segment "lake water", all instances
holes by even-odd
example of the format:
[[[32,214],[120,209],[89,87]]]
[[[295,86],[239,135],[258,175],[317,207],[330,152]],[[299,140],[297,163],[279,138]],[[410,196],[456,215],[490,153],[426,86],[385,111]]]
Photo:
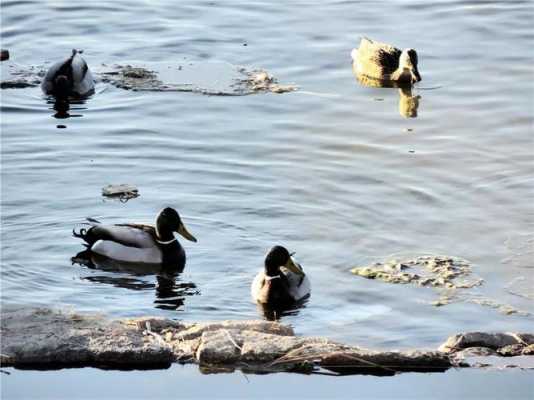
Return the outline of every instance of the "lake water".
[[[521,314],[505,315],[492,308],[464,301],[438,308],[428,304],[438,296],[430,289],[368,281],[350,274],[351,267],[385,259],[393,254],[414,255],[429,253],[463,257],[471,262],[475,273],[486,281],[474,294],[528,312],[533,312],[534,206],[533,116],[534,106],[533,2],[529,1],[394,1],[386,2],[318,1],[269,2],[259,1],[90,1],[2,1],[1,42],[18,64],[42,66],[67,56],[72,48],[82,48],[90,68],[132,59],[147,62],[221,62],[265,68],[283,83],[297,83],[300,92],[227,97],[185,93],[133,92],[98,83],[96,95],[70,109],[70,118],[58,120],[39,88],[1,90],[2,304],[38,305],[104,313],[116,317],[152,314],[189,321],[262,318],[250,299],[249,286],[269,247],[284,244],[304,267],[312,282],[313,294],[306,307],[281,319],[302,333],[378,348],[437,347],[448,335],[467,330],[531,331],[533,317]],[[94,269],[72,264],[70,258],[83,248],[70,231],[87,216],[111,222],[150,221],[164,205],[176,208],[199,243],[182,242],[189,257],[185,271],[173,281],[158,275]],[[350,52],[362,35],[418,50],[422,80],[414,91],[420,96],[417,118],[404,118],[399,111],[399,90],[362,87],[351,73]],[[100,188],[111,183],[137,184],[142,196],[126,203],[102,200]],[[519,296],[506,289],[519,282],[526,288]]]

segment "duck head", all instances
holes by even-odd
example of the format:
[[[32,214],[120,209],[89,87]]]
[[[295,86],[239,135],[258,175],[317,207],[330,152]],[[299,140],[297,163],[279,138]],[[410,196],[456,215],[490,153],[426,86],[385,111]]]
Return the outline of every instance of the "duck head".
[[[178,233],[188,240],[193,242],[197,242],[197,239],[190,233],[188,231],[182,221],[177,211],[172,208],[168,207],[160,211],[156,218],[156,234],[160,240],[171,240],[174,238],[173,231]]]
[[[416,51],[410,48],[408,49],[404,49],[401,54],[399,60],[399,68],[403,70],[403,75],[405,76],[405,80],[411,82],[412,84],[421,81],[421,77],[418,70],[417,66],[418,62],[418,57]]]
[[[292,260],[291,255],[285,247],[281,246],[274,246],[267,255],[265,259],[265,274],[270,277],[278,276],[280,273],[280,267],[285,267],[290,271],[299,275],[304,275],[303,270]]]

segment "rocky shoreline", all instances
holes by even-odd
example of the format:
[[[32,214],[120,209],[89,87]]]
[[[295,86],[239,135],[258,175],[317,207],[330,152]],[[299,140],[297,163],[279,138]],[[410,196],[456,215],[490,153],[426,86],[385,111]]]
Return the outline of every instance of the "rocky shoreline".
[[[529,356],[534,354],[534,334],[514,333],[465,333],[450,337],[439,349],[403,351],[377,351],[336,343],[325,338],[296,336],[292,328],[276,322],[262,321],[230,321],[198,323],[184,323],[168,319],[151,317],[113,320],[99,315],[81,314],[42,308],[2,310],[1,331],[1,366],[31,369],[52,369],[90,366],[108,369],[143,369],[168,368],[173,362],[198,364],[204,372],[230,372],[236,369],[258,373],[287,371],[305,373],[326,370],[339,374],[360,374],[393,375],[399,372],[442,372],[452,367],[488,366],[478,360],[470,365],[469,356]]]

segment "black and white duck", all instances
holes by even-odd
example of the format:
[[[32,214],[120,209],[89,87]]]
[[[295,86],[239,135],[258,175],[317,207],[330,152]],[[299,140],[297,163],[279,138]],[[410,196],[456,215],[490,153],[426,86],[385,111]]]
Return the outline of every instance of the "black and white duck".
[[[254,279],[251,286],[251,293],[253,298],[257,303],[278,306],[286,306],[302,300],[308,297],[311,291],[311,285],[301,266],[297,263],[293,261],[292,256],[286,248],[282,246],[275,246],[270,250],[265,259],[264,266]]]
[[[80,97],[85,97],[91,95],[94,91],[95,86],[93,77],[85,61],[81,56],[81,52],[77,50],[73,49],[70,57],[62,61],[57,62],[50,67],[45,76],[41,84],[41,88],[45,94],[54,96],[57,98]]]
[[[188,240],[197,242],[196,238],[186,229],[177,211],[168,207],[160,211],[156,218],[155,225],[128,223],[122,224],[106,225],[94,219],[87,219],[89,228],[81,228],[78,233],[73,229],[73,235],[84,240],[89,251],[114,260],[131,263],[148,264],[161,264],[181,268],[185,265],[186,257],[185,251],[174,235],[175,231]]]

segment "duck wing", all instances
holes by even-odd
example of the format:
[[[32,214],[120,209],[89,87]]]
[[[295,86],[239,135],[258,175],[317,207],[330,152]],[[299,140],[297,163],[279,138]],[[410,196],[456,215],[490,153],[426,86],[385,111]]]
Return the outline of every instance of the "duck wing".
[[[294,300],[298,301],[310,295],[311,289],[311,283],[306,275],[302,276],[294,273],[285,268],[281,268],[282,273],[284,274],[288,282],[289,288],[289,293]]]
[[[80,96],[87,95],[94,90],[94,80],[92,75],[85,60],[84,60],[77,51],[73,54],[71,63],[72,71],[73,90]]]
[[[359,48],[355,51],[352,54],[354,61],[357,62],[359,72],[372,77],[380,78],[384,78],[396,71],[399,65],[399,59],[402,52],[397,48],[388,44],[375,41],[364,37],[361,40]]]
[[[88,219],[88,223],[91,227],[88,229],[82,229],[78,232],[73,231],[73,235],[83,239],[90,247],[99,240],[115,242],[128,247],[141,248],[151,248],[156,246],[155,239],[155,228],[149,225],[137,224],[128,224],[106,225],[99,222],[93,219]]]

